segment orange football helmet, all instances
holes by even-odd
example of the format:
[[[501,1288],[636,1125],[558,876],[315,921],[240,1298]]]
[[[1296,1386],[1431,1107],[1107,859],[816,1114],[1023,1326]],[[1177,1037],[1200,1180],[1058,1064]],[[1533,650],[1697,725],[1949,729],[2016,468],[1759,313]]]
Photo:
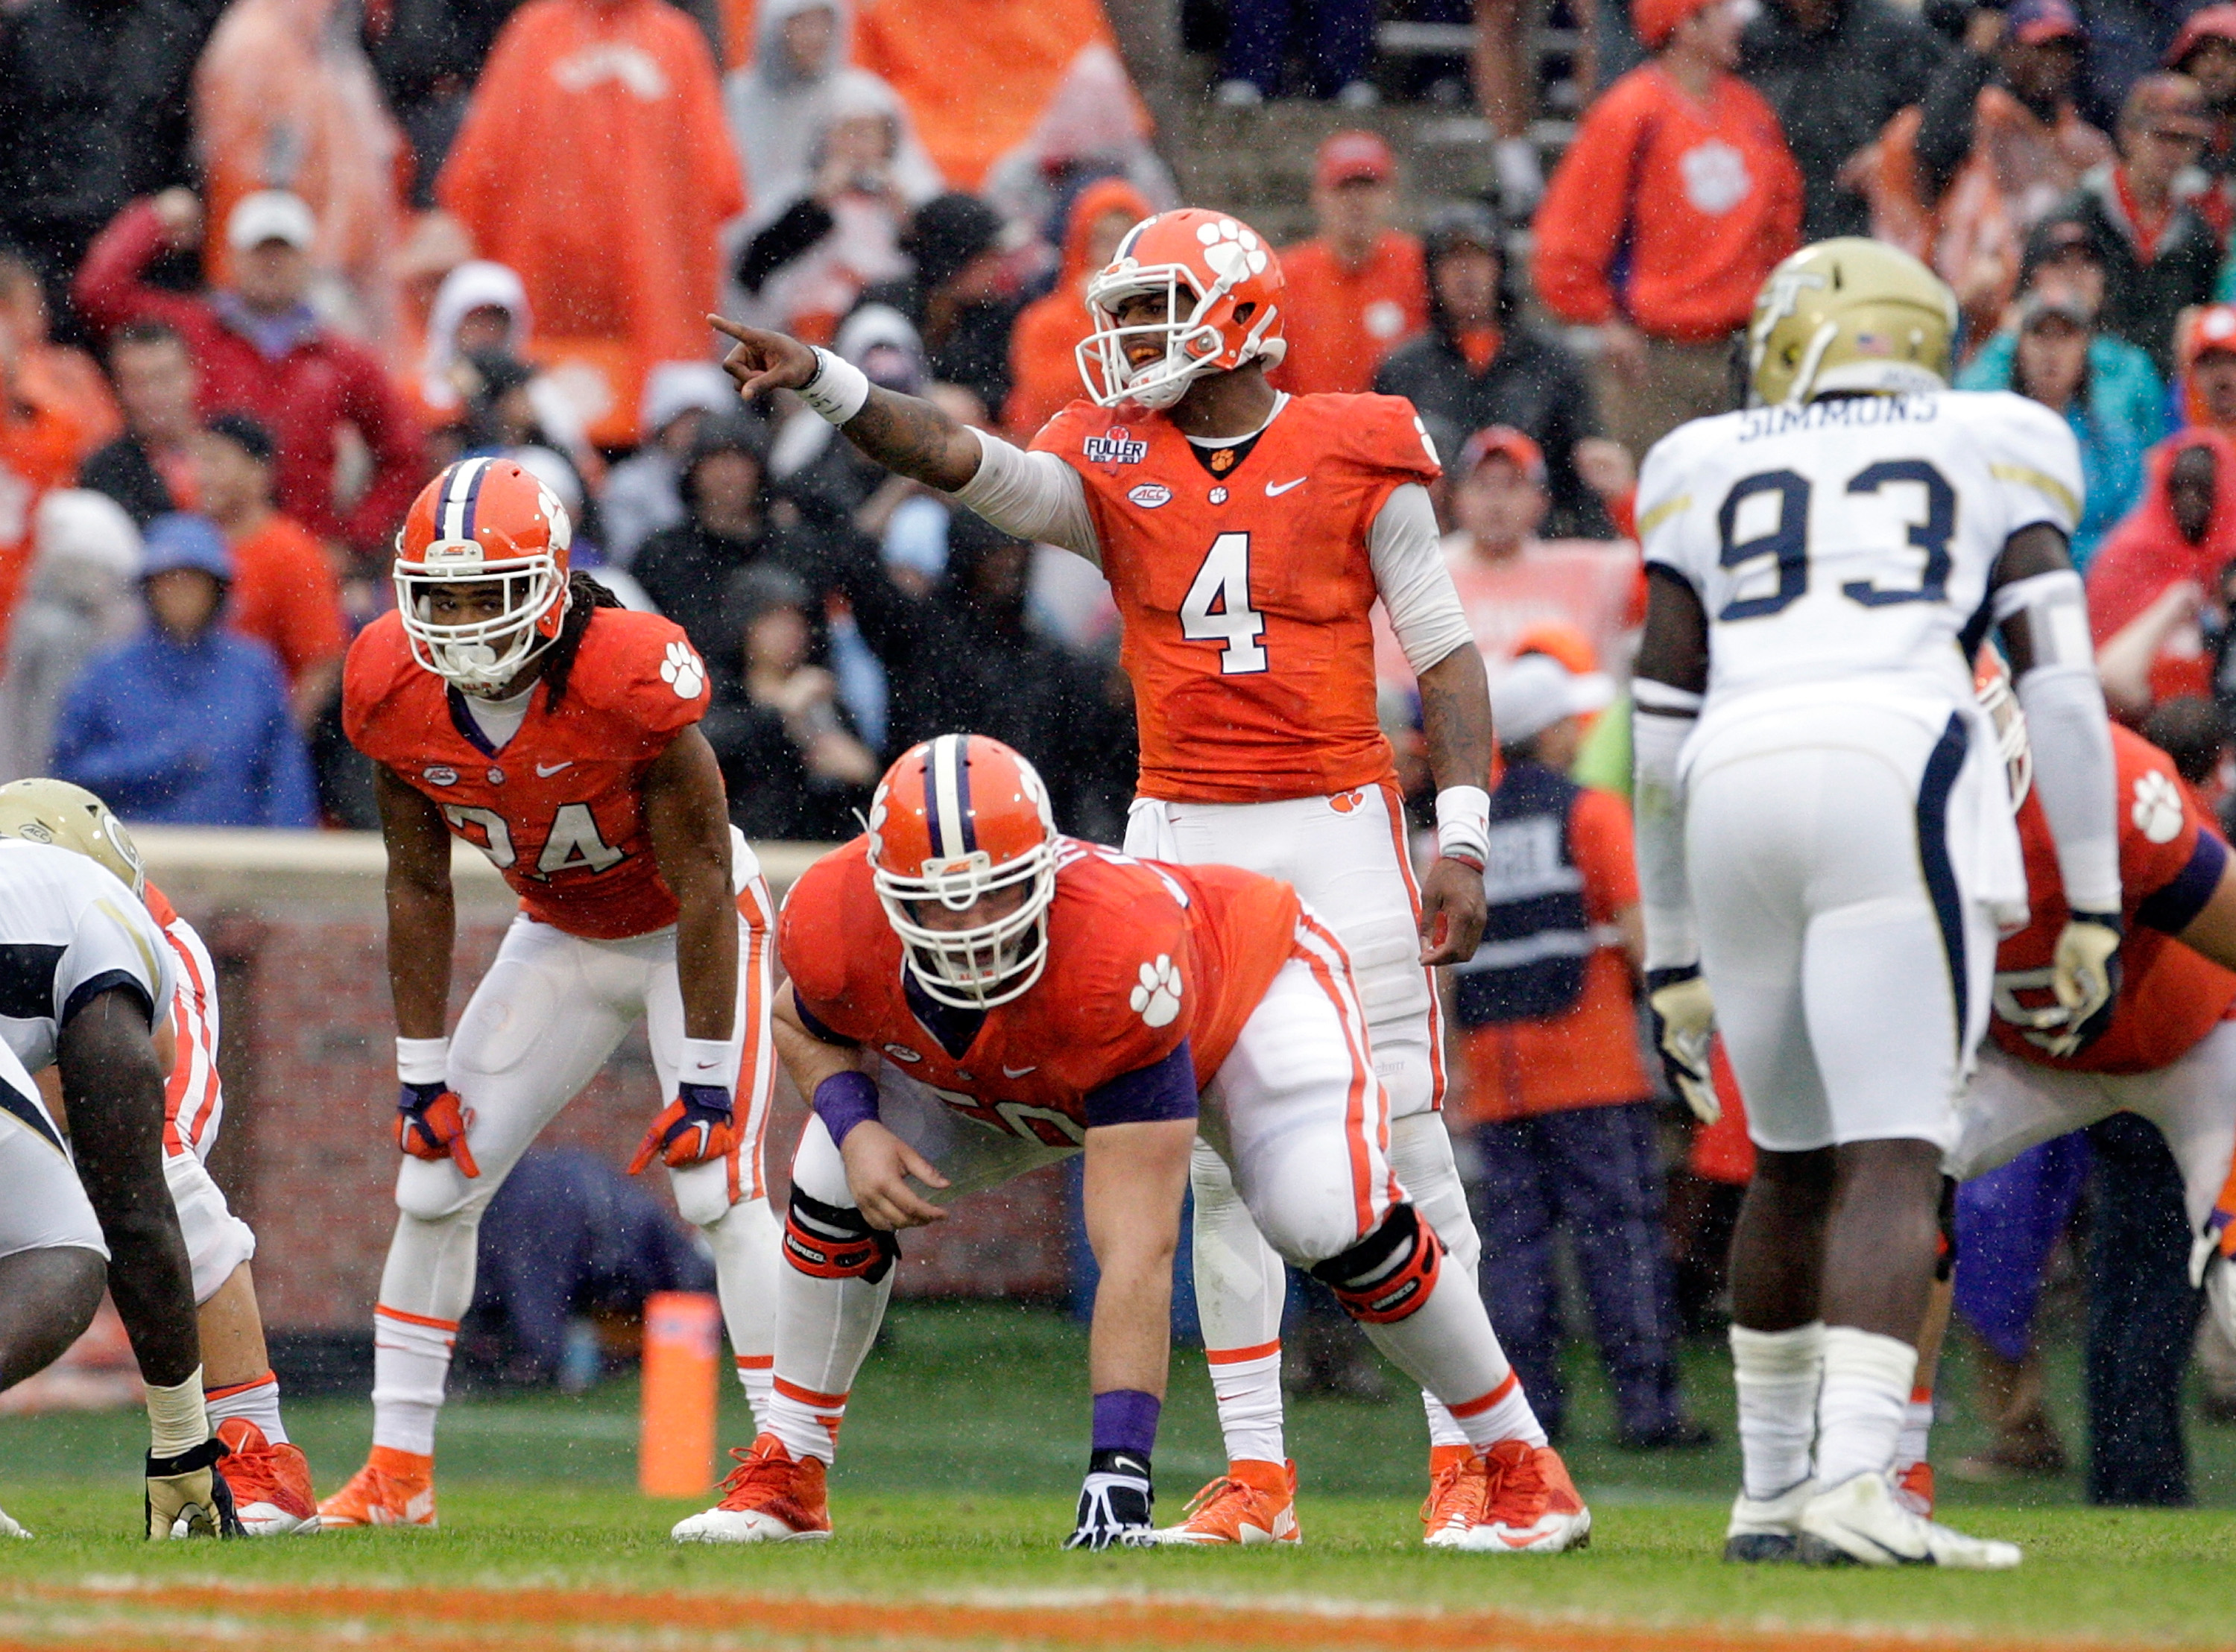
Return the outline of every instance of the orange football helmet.
[[[1982,646],[1977,657],[1975,678],[1976,699],[1996,734],[1998,753],[2004,763],[2010,807],[2016,813],[2031,790],[2032,757],[2025,716],[2014,691],[2008,666],[1994,646]]]
[[[1075,351],[1088,396],[1101,406],[1131,401],[1154,410],[1172,405],[1199,375],[1234,370],[1254,359],[1276,367],[1286,354],[1280,306],[1285,279],[1273,247],[1258,233],[1230,215],[1200,208],[1181,208],[1147,219],[1128,231],[1110,263],[1089,279],[1085,297],[1095,329]],[[1124,300],[1143,295],[1162,295],[1167,305],[1163,321],[1120,327],[1115,311]],[[1161,355],[1135,367],[1128,357],[1127,344],[1145,339],[1161,345]]]
[[[1056,891],[1056,835],[1046,786],[1032,765],[1012,748],[984,736],[944,735],[911,748],[891,766],[875,790],[868,818],[869,862],[877,894],[924,991],[942,1004],[980,1010],[1016,999],[1034,986],[1045,967],[1048,947],[1046,917]],[[983,898],[1022,888],[1022,901],[998,915],[957,928],[924,923],[920,908],[932,907],[951,915],[967,913]]]
[[[557,636],[567,609],[571,521],[563,505],[543,482],[510,459],[477,457],[459,461],[446,468],[418,494],[398,534],[393,574],[400,619],[416,661],[461,689],[479,692],[503,686]],[[503,606],[494,617],[451,621],[435,617],[433,594],[438,587],[500,586]]]

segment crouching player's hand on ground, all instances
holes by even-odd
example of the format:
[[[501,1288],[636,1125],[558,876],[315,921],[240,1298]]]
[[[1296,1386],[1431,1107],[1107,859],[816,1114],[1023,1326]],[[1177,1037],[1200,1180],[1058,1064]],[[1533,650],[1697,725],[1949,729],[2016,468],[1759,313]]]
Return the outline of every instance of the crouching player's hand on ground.
[[[1148,1461],[1121,1450],[1096,1451],[1079,1497],[1075,1531],[1065,1544],[1066,1550],[1099,1550],[1113,1546],[1147,1546],[1155,1542],[1152,1521],[1153,1490]]]
[[[875,1120],[865,1120],[848,1131],[840,1149],[852,1195],[865,1220],[873,1228],[891,1232],[945,1220],[947,1212],[927,1199],[909,1184],[911,1179],[929,1189],[944,1189],[950,1184],[934,1166],[891,1131]]]
[[[161,1458],[150,1452],[145,1467],[145,1511],[149,1539],[210,1536],[232,1537],[245,1535],[227,1483],[214,1466],[227,1450],[214,1436],[177,1457]]]

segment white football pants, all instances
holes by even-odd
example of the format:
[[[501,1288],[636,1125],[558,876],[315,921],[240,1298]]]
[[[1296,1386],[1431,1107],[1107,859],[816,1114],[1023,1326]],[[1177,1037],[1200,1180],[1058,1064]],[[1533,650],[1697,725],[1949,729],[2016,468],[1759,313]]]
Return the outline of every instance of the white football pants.
[[[1383,784],[1324,796],[1229,806],[1136,798],[1129,813],[1125,849],[1138,857],[1187,864],[1231,864],[1288,882],[1338,935],[1350,956],[1370,1032],[1375,1069],[1391,1094],[1392,1164],[1417,1207],[1446,1244],[1450,1263],[1475,1281],[1481,1249],[1441,1114],[1445,1080],[1443,1021],[1433,974],[1419,963],[1418,898],[1407,847],[1402,802],[1393,785]],[[1287,1282],[1281,1259],[1255,1229],[1223,1159],[1200,1142],[1192,1164],[1194,1276],[1207,1351],[1224,1415],[1235,1405],[1278,1407],[1279,1334]],[[1433,1396],[1423,1394],[1432,1444],[1463,1445],[1464,1434]],[[1247,1386],[1236,1379],[1244,1366],[1259,1373]]]
[[[449,1078],[468,1116],[466,1137],[481,1174],[469,1180],[452,1161],[402,1157],[396,1186],[400,1217],[383,1273],[376,1317],[375,1443],[423,1453],[431,1450],[432,1406],[439,1406],[451,1338],[473,1295],[478,1229],[483,1212],[529,1144],[602,1067],[640,1015],[645,1019],[659,1092],[648,1099],[647,1121],[675,1093],[685,1025],[673,927],[636,938],[600,941],[574,936],[521,914],[515,918],[488,973],[475,989],[452,1036]],[[725,1159],[668,1173],[681,1214],[705,1233],[714,1250],[723,1313],[741,1380],[753,1393],[771,1359],[779,1232],[767,1204],[760,1150],[776,1074],[770,1027],[774,908],[751,851],[733,836],[740,928],[738,983],[731,1038],[738,1060],[734,1101],[739,1144]]]
[[[64,1136],[42,1098],[36,1083],[10,1047],[0,1042],[0,1256],[48,1248],[82,1248],[107,1259],[109,1254],[96,1216],[80,1181]]]

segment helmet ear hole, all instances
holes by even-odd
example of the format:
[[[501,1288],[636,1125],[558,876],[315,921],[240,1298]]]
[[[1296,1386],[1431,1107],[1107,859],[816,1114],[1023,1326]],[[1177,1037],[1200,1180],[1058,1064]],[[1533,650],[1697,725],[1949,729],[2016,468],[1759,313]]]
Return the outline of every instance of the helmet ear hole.
[[[1246,324],[1255,313],[1258,306],[1254,302],[1245,302],[1236,305],[1233,312],[1234,321],[1239,324]]]

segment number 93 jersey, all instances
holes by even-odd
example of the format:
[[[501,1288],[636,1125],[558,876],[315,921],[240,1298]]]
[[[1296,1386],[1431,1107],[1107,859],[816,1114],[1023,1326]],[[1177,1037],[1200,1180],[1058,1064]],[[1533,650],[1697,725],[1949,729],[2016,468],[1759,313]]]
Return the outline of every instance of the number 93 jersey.
[[[1864,678],[1893,686],[1923,678],[1962,697],[1970,695],[1970,655],[1984,631],[1991,571],[2011,534],[2038,522],[2071,534],[2083,494],[2077,442],[2062,417],[2009,392],[1942,392],[1898,397],[1853,397],[1741,411],[1687,423],[1653,448],[1642,469],[1636,508],[1647,561],[1679,575],[1699,594],[1710,625],[1709,709],[1761,689]]]
[[[1371,611],[1378,595],[1369,550],[1374,519],[1395,488],[1435,481],[1440,467],[1410,401],[1376,395],[1312,395],[1286,398],[1258,437],[1199,456],[1168,418],[1138,408],[1075,403],[1046,425],[1030,445],[1063,459],[1080,476],[1122,626],[1121,663],[1133,685],[1140,740],[1140,793],[1165,801],[1227,803],[1318,796],[1376,783],[1391,771],[1391,752],[1378,722]]]
[[[657,870],[643,810],[643,772],[683,728],[702,718],[709,698],[705,666],[678,626],[657,615],[602,607],[592,612],[557,707],[550,704],[549,683],[538,679],[522,724],[501,749],[490,745],[457,690],[415,662],[396,614],[385,613],[365,628],[350,651],[345,671],[343,726],[355,747],[435,804],[453,835],[474,844],[497,867],[530,917],[574,936],[609,941],[647,934],[676,921],[678,904]]]

